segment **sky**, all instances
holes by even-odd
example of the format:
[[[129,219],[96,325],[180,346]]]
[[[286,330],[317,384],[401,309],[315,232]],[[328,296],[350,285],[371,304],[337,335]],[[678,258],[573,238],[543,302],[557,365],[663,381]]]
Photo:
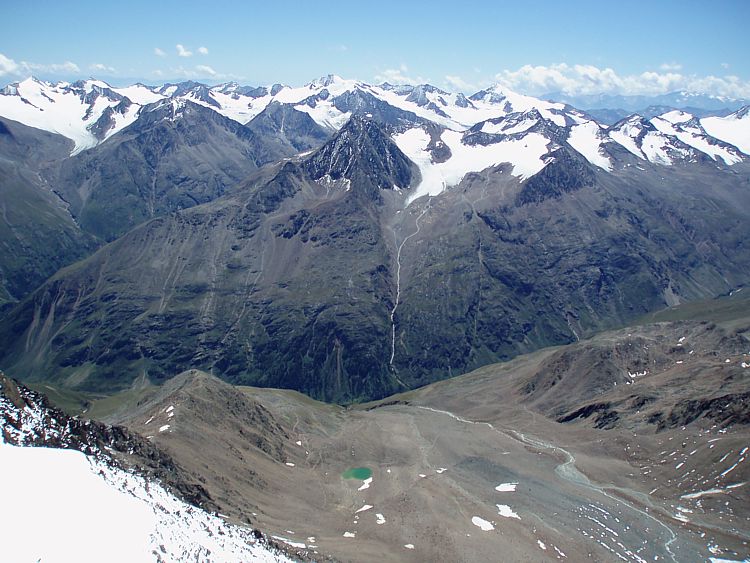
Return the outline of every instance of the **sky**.
[[[123,3],[100,0],[0,0],[4,31],[0,37],[0,86],[32,75],[50,81],[96,77],[118,86],[138,81],[153,85],[193,78],[210,84],[233,81],[252,86],[281,83],[298,86],[330,73],[371,83],[430,83],[448,90],[472,93],[497,82],[522,93],[537,94],[561,91],[567,94],[656,94],[683,89],[717,95],[750,98],[750,0],[550,1],[405,0],[298,2],[279,0],[253,1],[129,0]]]

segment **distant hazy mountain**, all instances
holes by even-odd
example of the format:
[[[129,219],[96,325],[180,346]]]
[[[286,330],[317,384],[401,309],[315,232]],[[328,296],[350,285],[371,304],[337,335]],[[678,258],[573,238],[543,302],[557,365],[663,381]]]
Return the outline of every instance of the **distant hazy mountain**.
[[[638,95],[619,95],[605,94],[569,96],[561,92],[557,92],[545,94],[541,98],[562,102],[586,110],[600,108],[620,109],[633,112],[652,106],[665,106],[678,109],[691,108],[709,111],[719,111],[723,110],[734,111],[743,106],[750,104],[750,100],[708,95],[681,91],[652,96]]]
[[[666,94],[653,96],[631,95],[614,95],[606,94],[570,96],[560,92],[546,93],[542,98],[568,104],[586,111],[590,115],[602,123],[607,124],[612,124],[633,113],[638,113],[648,118],[675,109],[679,109],[689,112],[697,117],[724,116],[750,104],[750,99],[739,99],[678,91]]]

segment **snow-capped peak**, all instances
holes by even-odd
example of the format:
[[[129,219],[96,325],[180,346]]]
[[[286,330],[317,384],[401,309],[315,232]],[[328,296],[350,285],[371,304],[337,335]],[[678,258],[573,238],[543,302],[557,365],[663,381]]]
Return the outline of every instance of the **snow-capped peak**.
[[[306,85],[313,89],[326,88],[335,83],[340,83],[345,81],[340,76],[333,74],[328,74],[312,81]]]
[[[95,80],[79,81],[75,83],[60,82],[53,84],[30,77],[4,89],[0,98],[0,115],[20,122],[26,125],[62,135],[74,141],[73,154],[94,146],[130,123],[136,118],[139,106],[133,107],[127,103],[123,104],[123,96],[112,90],[106,82]]]
[[[111,89],[110,85],[103,81],[92,78],[88,78],[90,79],[75,82],[71,86],[82,89],[87,93],[88,93],[95,89]]]
[[[638,157],[657,164],[666,165],[672,165],[678,162],[695,161],[700,150],[682,140],[672,131],[663,130],[636,113],[613,125],[608,131],[610,138]],[[672,124],[662,119],[660,123],[672,128]]]
[[[668,112],[661,115],[660,118],[669,122],[673,124],[682,123],[690,120],[694,118],[692,114],[679,110],[674,110],[669,112]]]
[[[150,105],[144,107],[143,112],[151,114],[158,114],[157,120],[160,119],[172,121],[182,116],[191,103],[197,103],[193,100],[188,98],[167,98]]]
[[[216,85],[209,89],[214,92],[219,92],[227,94],[235,92],[241,87],[237,82],[232,81],[232,82],[225,83]]]
[[[671,110],[649,121],[634,113],[603,132],[586,115],[562,103],[551,102],[515,92],[501,84],[496,84],[469,97],[444,91],[430,84],[410,85],[373,85],[328,74],[298,87],[285,86],[251,87],[232,82],[211,86],[191,81],[152,87],[141,84],[117,88],[97,79],[51,84],[32,77],[5,87],[0,93],[0,115],[34,127],[62,134],[75,142],[74,153],[96,145],[138,118],[142,107],[163,100],[186,100],[206,107],[242,124],[247,123],[274,102],[291,106],[310,115],[318,124],[331,131],[340,129],[352,115],[372,115],[401,132],[431,122],[441,129],[459,133],[462,141],[491,145],[497,141],[476,134],[521,136],[537,133],[559,145],[571,137],[593,164],[608,169],[612,164],[602,143],[616,141],[638,157],[664,164],[697,157],[697,150],[730,165],[745,158],[739,152],[750,153],[750,108],[746,107],[728,116],[698,119],[685,111]],[[173,104],[169,113],[171,120],[180,115],[185,105]],[[652,158],[646,157],[642,144],[645,140]],[[467,130],[475,134],[473,138],[462,137]]]

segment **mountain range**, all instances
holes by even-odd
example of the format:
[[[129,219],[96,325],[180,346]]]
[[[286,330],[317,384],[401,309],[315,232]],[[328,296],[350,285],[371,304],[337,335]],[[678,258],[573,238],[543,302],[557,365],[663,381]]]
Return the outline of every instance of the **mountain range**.
[[[7,142],[7,159],[29,169],[29,195],[57,199],[59,229],[71,228],[80,241],[25,285],[15,280],[31,267],[34,252],[4,268],[9,303],[0,330],[6,343],[1,362],[6,370],[89,390],[117,391],[143,376],[158,383],[191,366],[238,383],[293,388],[327,400],[344,401],[378,398],[543,347],[570,342],[667,305],[724,293],[748,282],[748,130],[747,107],[723,117],[698,117],[674,108],[650,119],[635,114],[606,127],[581,110],[494,87],[467,97],[428,86],[370,85],[330,75],[298,88],[282,86],[251,88],[230,84],[211,87],[195,83],[113,88],[99,81],[52,85],[31,79],[4,88],[0,109],[7,136],[65,134],[71,140],[41,157],[18,158],[19,142]],[[39,286],[41,276],[90,253]],[[33,248],[44,247],[43,233],[26,232]],[[25,207],[29,223],[38,212]]]

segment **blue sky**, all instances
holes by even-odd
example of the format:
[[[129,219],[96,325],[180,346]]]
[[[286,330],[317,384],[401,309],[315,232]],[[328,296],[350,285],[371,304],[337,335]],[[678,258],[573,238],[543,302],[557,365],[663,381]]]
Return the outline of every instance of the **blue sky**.
[[[620,2],[601,1],[484,1],[461,0],[420,2],[381,0],[377,2],[339,1],[193,2],[154,1],[143,2],[1,0],[4,25],[0,43],[0,85],[32,74],[50,80],[97,77],[118,85],[138,81],[154,84],[191,78],[213,83],[233,80],[252,85],[281,82],[297,86],[329,72],[370,82],[429,82],[448,89],[471,92],[498,81],[521,92],[538,93],[561,90],[571,93],[658,93],[684,88],[721,94],[750,97],[750,37],[750,0],[663,0]]]

